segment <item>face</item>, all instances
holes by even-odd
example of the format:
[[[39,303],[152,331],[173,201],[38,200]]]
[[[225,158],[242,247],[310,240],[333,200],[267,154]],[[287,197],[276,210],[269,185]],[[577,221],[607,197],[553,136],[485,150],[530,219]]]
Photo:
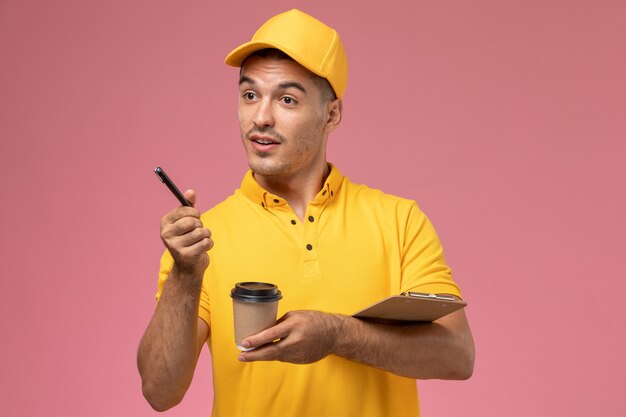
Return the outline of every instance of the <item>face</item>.
[[[245,62],[240,78],[238,111],[241,135],[249,164],[255,175],[268,176],[289,176],[304,175],[326,165],[326,145],[328,133],[339,123],[333,110],[338,106],[338,101],[326,103],[322,102],[320,89],[313,79],[309,71],[291,60],[253,57]]]

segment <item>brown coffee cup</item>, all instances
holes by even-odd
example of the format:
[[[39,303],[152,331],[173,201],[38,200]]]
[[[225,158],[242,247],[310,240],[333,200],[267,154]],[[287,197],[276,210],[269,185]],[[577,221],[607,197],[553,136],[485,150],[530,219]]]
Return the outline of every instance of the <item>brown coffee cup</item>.
[[[234,325],[235,335],[235,342],[239,350],[244,351],[252,350],[252,348],[245,348],[241,346],[241,342],[247,337],[273,326],[276,322],[278,303],[282,296],[276,285],[270,283],[256,282],[240,282],[235,285],[230,294],[233,300]]]

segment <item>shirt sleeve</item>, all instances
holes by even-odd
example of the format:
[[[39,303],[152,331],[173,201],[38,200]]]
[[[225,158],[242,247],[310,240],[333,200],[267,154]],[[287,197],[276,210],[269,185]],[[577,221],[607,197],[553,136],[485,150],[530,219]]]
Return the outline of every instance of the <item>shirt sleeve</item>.
[[[451,277],[451,270],[445,262],[442,245],[432,224],[425,214],[421,211],[414,201],[407,216],[407,222],[404,231],[404,242],[402,262],[402,279],[401,288],[403,292],[411,291],[427,293],[456,295],[461,298],[460,289]]]
[[[165,250],[160,261],[160,267],[158,281],[158,289],[155,297],[158,302],[162,294],[164,286],[174,265],[174,261],[168,250]],[[199,317],[205,321],[210,326],[210,302],[206,287],[203,282],[199,304]]]

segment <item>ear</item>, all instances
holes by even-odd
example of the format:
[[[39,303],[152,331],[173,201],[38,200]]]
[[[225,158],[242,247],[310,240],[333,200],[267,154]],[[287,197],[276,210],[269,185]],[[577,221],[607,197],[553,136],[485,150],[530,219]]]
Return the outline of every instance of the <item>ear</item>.
[[[339,99],[335,99],[334,101],[327,103],[326,108],[327,119],[326,126],[326,131],[330,132],[334,131],[339,125],[342,119],[343,108],[342,107],[342,101]]]

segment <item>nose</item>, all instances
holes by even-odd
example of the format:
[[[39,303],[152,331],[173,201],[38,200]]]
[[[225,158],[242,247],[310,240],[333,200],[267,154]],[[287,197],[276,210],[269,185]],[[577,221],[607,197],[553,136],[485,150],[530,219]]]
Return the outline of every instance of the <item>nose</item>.
[[[268,127],[273,127],[275,122],[273,113],[272,104],[271,100],[264,98],[258,102],[255,114],[253,120],[254,124],[259,128]]]

